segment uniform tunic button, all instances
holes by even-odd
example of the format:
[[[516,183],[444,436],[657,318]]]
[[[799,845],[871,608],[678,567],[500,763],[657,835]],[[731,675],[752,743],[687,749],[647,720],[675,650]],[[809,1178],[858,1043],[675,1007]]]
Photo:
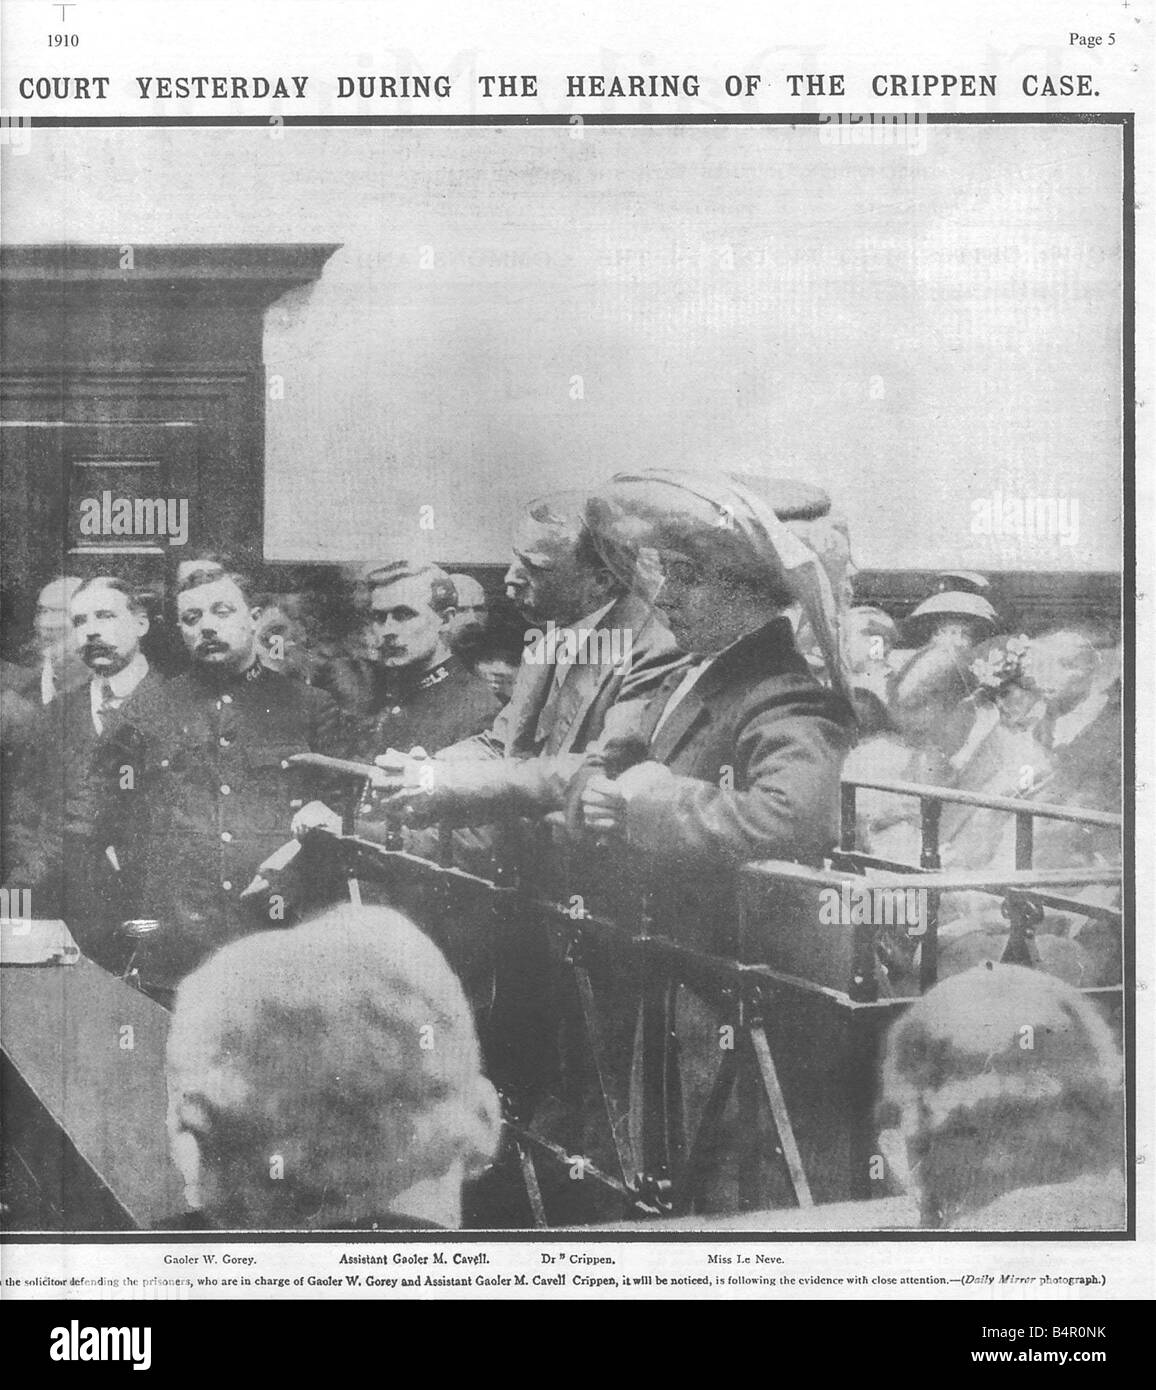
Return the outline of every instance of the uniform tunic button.
[[[287,759],[281,761],[281,769],[290,769],[290,764]]]
[[[231,833],[227,831],[222,831],[220,837],[221,840],[226,843],[232,843],[233,837]]]
[[[227,705],[233,703],[233,698],[230,694],[226,694],[222,696],[222,702]]]
[[[167,768],[170,764],[170,760],[166,758],[161,760],[160,765],[163,768]]]
[[[391,708],[390,713],[396,715],[401,713],[401,706],[395,706]]]
[[[220,789],[220,793],[223,795],[228,795],[231,793],[231,789],[230,785],[226,784],[221,784]]]
[[[219,746],[226,747],[230,745],[231,740],[227,737],[223,736],[218,739]]]
[[[232,884],[230,880],[226,880],[222,882],[222,889],[229,892],[232,888]]]

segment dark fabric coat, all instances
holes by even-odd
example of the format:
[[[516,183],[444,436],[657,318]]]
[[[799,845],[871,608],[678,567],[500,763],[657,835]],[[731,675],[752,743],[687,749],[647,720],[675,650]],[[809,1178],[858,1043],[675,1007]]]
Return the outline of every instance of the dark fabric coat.
[[[98,736],[92,719],[89,683],[73,689],[40,708],[15,792],[10,840],[12,855],[9,878],[32,889],[35,915],[63,917],[85,954],[109,970],[120,969],[125,955],[115,934],[127,911],[124,879],[107,854],[109,846],[123,866],[123,813],[132,794],[122,775],[121,736],[136,709],[158,695],[166,683],[151,668],[120,708],[102,715],[103,732]]]
[[[241,898],[261,861],[291,838],[290,824],[295,811],[306,802],[334,790],[288,762],[291,755],[309,751],[342,757],[346,751],[336,704],[325,693],[257,664],[243,675],[225,678],[199,665],[136,702],[120,729],[121,751],[136,769],[136,789],[126,834],[129,862],[125,866],[136,918],[158,918],[161,929],[143,945],[138,963],[143,984],[170,989],[217,947],[249,931],[281,925],[289,919],[293,905],[278,893]]]
[[[630,660],[619,668],[610,663],[576,663],[565,667],[555,681],[557,667],[547,664],[536,665],[523,659],[511,698],[494,731],[504,754],[509,757],[545,756],[584,752],[588,744],[602,734],[610,709],[650,699],[668,672],[685,664],[685,658],[678,652],[671,634],[646,605],[634,595],[623,595],[597,624],[599,631],[630,633]]]
[[[683,676],[674,671],[643,711],[636,733],[646,746],[646,760],[663,764],[673,775],[629,801],[624,846],[584,850],[582,858],[592,879],[645,894],[654,932],[723,956],[735,952],[735,872],[744,862],[775,858],[818,866],[837,840],[841,765],[853,738],[853,714],[846,702],[815,681],[795,645],[789,622],[781,617],[727,649],[702,675],[655,733],[664,709]]]
[[[326,674],[326,687],[342,707],[351,757],[368,762],[391,747],[406,752],[418,745],[430,754],[488,728],[502,706],[485,682],[469,670],[457,657],[451,656],[431,670],[416,675],[408,671],[390,671],[368,660],[353,658],[333,663]]]
[[[645,919],[651,932],[712,956],[758,958],[757,940],[739,943],[737,869],[747,862],[778,858],[818,866],[837,840],[841,764],[853,738],[854,715],[843,699],[817,684],[797,649],[789,623],[780,617],[729,648],[705,671],[656,732],[657,723],[682,674],[671,675],[645,713],[638,730],[649,761],[663,764],[672,774],[633,796],[628,805],[625,842],[582,847],[573,860],[586,910],[610,916],[631,932]],[[596,1001],[596,1017],[609,1061],[612,1121],[642,1153],[642,1118],[647,1108],[640,1085],[641,1036],[637,1029],[642,991],[653,990],[634,953],[607,942],[586,950]],[[692,1138],[721,1060],[719,1024],[726,1018],[711,987],[696,986],[694,972],[673,975],[661,1003],[676,1047],[679,1084],[667,1092],[667,1102]],[[762,1200],[769,1204],[785,1200],[773,1155],[775,1141],[765,1113],[753,1128],[740,1126],[733,1101],[711,1126],[706,1209],[736,1210],[738,1170],[759,1170]],[[605,1133],[588,1091],[580,1131],[567,1135],[606,1162]],[[577,798],[584,775],[572,790]]]

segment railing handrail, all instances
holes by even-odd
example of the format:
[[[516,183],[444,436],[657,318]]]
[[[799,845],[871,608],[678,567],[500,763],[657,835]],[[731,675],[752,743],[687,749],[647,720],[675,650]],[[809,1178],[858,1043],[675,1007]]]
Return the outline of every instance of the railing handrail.
[[[1021,815],[1122,829],[1123,819],[1119,814],[1083,808],[1073,808],[1050,803],[1037,803],[1017,798],[981,795],[977,793],[916,783],[855,778],[843,780],[842,786],[874,790],[922,799],[934,799],[942,802],[967,805]]]
[[[817,869],[787,861],[752,861],[744,866],[741,872],[757,877],[821,888],[841,889],[844,883],[860,888],[866,884],[872,887],[921,888],[939,893],[961,891],[985,891],[995,893],[1018,891],[1030,893],[1032,889],[1059,886],[1084,886],[1118,883],[1122,874],[1122,866],[1100,866],[1069,869],[1011,870],[1002,872],[962,871],[916,871],[906,874],[884,871],[873,872],[870,879],[850,871]]]

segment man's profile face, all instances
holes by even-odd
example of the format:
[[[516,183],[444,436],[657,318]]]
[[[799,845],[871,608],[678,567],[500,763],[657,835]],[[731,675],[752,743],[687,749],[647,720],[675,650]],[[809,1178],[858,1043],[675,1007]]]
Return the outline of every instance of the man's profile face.
[[[513,558],[504,578],[506,594],[526,619],[538,623],[550,621],[563,625],[573,622],[599,606],[600,595],[596,592],[596,575],[579,560],[577,539],[558,529],[528,519],[518,530],[513,547]]]
[[[1029,687],[1045,700],[1048,709],[1052,714],[1067,713],[1088,696],[1093,686],[1097,664],[1097,655],[1085,642],[1058,637],[1054,639],[1040,639],[1030,644],[1024,658],[1024,673]]]
[[[380,665],[388,669],[400,670],[412,667],[426,669],[445,657],[448,626],[454,612],[452,608],[440,613],[433,608],[431,601],[431,585],[428,576],[419,575],[399,579],[385,586],[375,588],[371,593],[370,616],[371,639]]]
[[[117,589],[102,585],[81,589],[71,601],[70,615],[73,638],[82,661],[99,677],[108,677],[124,670],[138,653],[141,639],[149,626],[146,614],[131,609],[126,595]]]
[[[880,633],[875,629],[873,616],[853,609],[844,616],[845,647],[848,663],[853,671],[866,672],[873,666],[885,662],[892,645],[891,638]]]
[[[180,593],[177,599],[178,623],[184,643],[195,660],[207,667],[240,670],[250,665],[255,655],[256,617],[238,584],[226,575]]]

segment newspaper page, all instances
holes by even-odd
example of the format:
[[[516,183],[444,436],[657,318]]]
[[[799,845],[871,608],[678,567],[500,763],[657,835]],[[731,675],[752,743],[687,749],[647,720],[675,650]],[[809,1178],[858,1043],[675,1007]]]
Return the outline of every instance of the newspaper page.
[[[1152,6],[1149,0],[798,7],[323,3],[319,0],[4,0],[2,85],[3,1125],[2,1285],[5,1299],[216,1300],[1128,1300],[1152,1296]],[[52,1357],[79,1356],[76,1322]]]

